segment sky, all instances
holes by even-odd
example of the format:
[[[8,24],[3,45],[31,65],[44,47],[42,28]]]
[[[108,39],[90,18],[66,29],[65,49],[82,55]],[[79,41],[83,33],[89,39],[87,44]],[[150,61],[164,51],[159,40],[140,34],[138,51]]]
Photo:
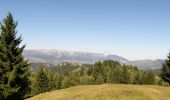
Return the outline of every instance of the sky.
[[[17,32],[18,30],[18,35],[22,35],[23,40],[23,44],[26,44],[26,49],[51,49],[66,50],[79,51],[100,53],[107,54],[113,54],[121,56],[126,58],[130,60],[155,59],[165,59],[169,51],[170,53],[170,0],[0,0],[0,21],[2,21],[9,11],[12,13],[15,20],[18,21]]]

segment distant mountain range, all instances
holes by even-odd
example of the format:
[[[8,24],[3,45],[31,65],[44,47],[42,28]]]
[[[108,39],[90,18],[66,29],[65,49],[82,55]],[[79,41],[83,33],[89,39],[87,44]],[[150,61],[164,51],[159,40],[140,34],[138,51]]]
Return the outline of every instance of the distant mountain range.
[[[96,62],[97,61],[109,60],[109,59],[117,61],[123,64],[123,63],[132,65],[136,66],[140,69],[146,70],[162,68],[161,67],[163,63],[165,61],[161,59],[153,60],[143,60],[129,61],[129,60],[119,56],[115,55],[107,55],[96,53],[85,52],[69,51],[63,51],[52,49],[53,50],[43,49],[28,49],[24,51],[23,55],[27,60],[28,58],[29,62],[36,63],[44,63],[57,64],[63,62],[81,63],[82,64],[91,64]]]

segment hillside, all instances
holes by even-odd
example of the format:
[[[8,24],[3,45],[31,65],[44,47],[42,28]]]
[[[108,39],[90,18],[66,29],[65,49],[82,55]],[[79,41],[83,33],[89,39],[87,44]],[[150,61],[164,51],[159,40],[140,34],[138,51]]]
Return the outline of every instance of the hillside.
[[[168,87],[153,86],[145,85],[140,85],[142,86],[136,85],[128,85],[112,84],[114,85],[108,84],[104,84],[106,85],[88,85],[73,87],[66,89],[58,90],[41,94],[26,100],[170,100],[170,88]]]
[[[48,63],[56,65],[56,63],[67,62],[77,63],[86,64],[92,64],[100,60],[100,61],[109,60],[113,60],[117,61],[121,63],[125,63],[131,65],[136,66],[140,69],[144,70],[157,69],[162,67],[162,64],[164,61],[160,59],[154,60],[141,60],[131,61],[123,57],[116,55],[107,55],[96,53],[85,52],[69,51],[61,51],[53,49],[52,50],[48,49],[28,49],[30,50],[25,50],[23,56],[31,62],[36,63]]]

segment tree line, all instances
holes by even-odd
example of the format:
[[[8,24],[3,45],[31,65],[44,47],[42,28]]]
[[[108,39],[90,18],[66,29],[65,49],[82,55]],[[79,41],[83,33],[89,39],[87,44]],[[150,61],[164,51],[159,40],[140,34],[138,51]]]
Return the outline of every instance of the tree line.
[[[57,73],[52,70],[48,70],[43,66],[42,65],[36,73],[32,73],[30,70],[28,61],[24,59],[22,55],[25,45],[22,46],[20,45],[22,41],[22,37],[17,35],[16,26],[17,28],[17,22],[15,22],[13,18],[11,13],[9,13],[0,24],[0,100],[23,100],[24,98],[45,92],[58,89],[62,89],[74,86],[81,85],[89,85],[106,84],[104,83],[113,84],[132,84],[147,85],[160,84],[165,83],[169,85],[170,83],[170,53],[168,56],[163,65],[161,76],[160,74],[161,81],[158,81],[159,77],[154,75],[152,72],[147,72],[140,70],[136,67],[130,65],[120,64],[120,63],[116,61],[110,60],[102,61],[104,62],[99,61],[87,68],[88,67],[79,66],[76,70],[72,71],[66,72],[62,74]]]
[[[137,69],[139,68],[128,65],[124,65],[126,64],[121,65],[119,62],[111,60],[107,60],[102,62],[99,61],[92,65],[92,67],[88,68],[81,66],[75,70],[70,72],[66,72],[63,74],[59,74],[50,70],[47,70],[46,67],[42,66],[39,69],[36,73],[32,75],[31,80],[32,78],[32,86],[31,84],[32,90],[32,95],[34,95],[45,92],[53,90],[61,89],[79,85],[89,85],[108,84],[133,84],[146,85],[150,85],[157,84],[155,81],[155,75],[151,72],[147,72],[139,70]]]

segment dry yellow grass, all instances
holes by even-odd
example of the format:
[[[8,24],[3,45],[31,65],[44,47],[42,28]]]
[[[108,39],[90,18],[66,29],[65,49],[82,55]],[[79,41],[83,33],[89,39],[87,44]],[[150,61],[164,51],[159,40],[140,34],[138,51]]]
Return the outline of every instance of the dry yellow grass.
[[[58,90],[41,94],[36,96],[29,99],[27,100],[170,100],[170,88],[168,87],[155,86],[143,85],[142,86],[138,85],[129,85],[111,84],[106,84],[102,85],[88,85],[72,87],[67,89]]]

